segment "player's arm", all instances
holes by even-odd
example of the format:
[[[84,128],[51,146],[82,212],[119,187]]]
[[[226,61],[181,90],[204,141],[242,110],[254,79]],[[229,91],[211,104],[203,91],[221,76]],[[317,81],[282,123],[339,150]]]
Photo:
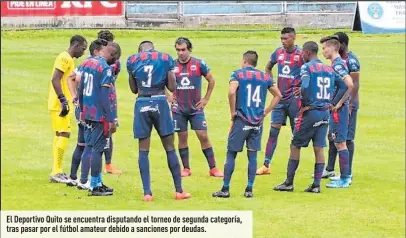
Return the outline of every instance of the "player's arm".
[[[130,88],[131,90],[134,94],[138,94],[138,89],[136,84],[136,80],[130,73],[129,76],[129,80],[128,78]]]
[[[116,126],[115,119],[113,113],[111,109],[111,102],[109,97],[110,93],[110,88],[113,81],[113,75],[111,67],[106,67],[103,71],[103,75],[102,73],[103,78],[101,82],[101,100],[100,100],[102,108],[106,117],[107,122],[109,122],[109,131],[113,134],[116,130]]]
[[[176,77],[174,72],[172,71],[174,70],[169,70],[167,74],[167,89],[171,92],[173,93],[175,91],[176,87]]]
[[[209,68],[203,60],[201,63],[200,69],[201,67],[202,76],[203,74],[206,80],[207,80],[208,84],[205,96],[196,104],[197,109],[204,108],[207,104],[210,99],[212,93],[215,86],[215,82],[214,78],[211,73]]]
[[[353,91],[352,89],[350,96],[351,94],[350,105],[351,105],[356,98],[358,94],[360,86],[359,82],[360,76],[360,65],[358,61],[359,60],[349,60],[349,65],[350,75],[353,81],[353,86],[354,84]]]
[[[266,74],[270,75],[272,78],[273,76],[272,70],[274,66],[277,62],[277,54],[276,52],[278,51],[274,51],[271,55],[270,59],[267,64],[265,68],[265,70]]]
[[[273,97],[270,103],[266,109],[265,108],[264,114],[265,116],[269,114],[275,107],[280,101],[282,99],[282,95],[280,91],[274,84],[272,79],[270,79],[270,82],[268,86],[268,90],[273,96]]]
[[[350,95],[353,89],[353,81],[350,75],[347,74],[347,75],[343,77],[343,80],[345,84],[347,87],[347,89],[344,95],[339,102],[335,105],[335,109],[337,109],[341,107],[341,106]]]
[[[345,101],[345,95],[346,95],[348,91],[348,87],[344,80],[339,76],[339,75],[335,74],[334,75],[335,84],[339,90],[338,91],[333,99],[332,98],[331,104],[335,107],[332,109],[336,108],[336,107],[343,98],[344,98]]]
[[[72,67],[70,60],[62,56],[58,56],[55,62],[55,66],[52,78],[52,84],[56,94],[61,104],[61,109],[60,116],[62,117],[66,116],[69,112],[69,105],[67,100],[64,94],[63,93],[62,88],[61,81],[65,72],[70,68],[68,67]]]
[[[237,81],[230,81],[228,94],[229,104],[230,111],[231,117],[232,120],[236,114],[236,92],[238,88],[239,84],[239,82]]]

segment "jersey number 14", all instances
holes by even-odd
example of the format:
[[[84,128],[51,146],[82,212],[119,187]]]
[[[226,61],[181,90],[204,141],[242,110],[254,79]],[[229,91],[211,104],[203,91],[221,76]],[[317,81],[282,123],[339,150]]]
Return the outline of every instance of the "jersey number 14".
[[[253,85],[249,84],[246,86],[247,90],[247,107],[251,107],[251,102],[253,102],[255,103],[255,107],[259,107],[260,103],[261,103],[260,92],[260,88],[259,84],[258,87],[257,85],[253,93],[252,92],[252,86]]]

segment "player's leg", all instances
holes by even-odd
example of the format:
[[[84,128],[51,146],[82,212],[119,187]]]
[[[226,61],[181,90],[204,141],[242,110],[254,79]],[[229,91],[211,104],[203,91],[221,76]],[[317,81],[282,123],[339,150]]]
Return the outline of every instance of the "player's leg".
[[[352,109],[351,112],[350,116],[348,129],[347,142],[346,142],[349,153],[349,173],[352,179],[353,172],[352,169],[354,153],[355,149],[355,145],[354,141],[355,137],[357,120],[357,109]]]
[[[278,104],[272,112],[271,115],[271,127],[268,138],[265,151],[265,157],[263,166],[258,169],[257,171],[257,175],[271,174],[270,173],[270,164],[272,160],[274,153],[276,149],[279,133],[282,126],[282,125],[286,125],[287,114],[287,110],[284,108],[287,107],[283,104]]]
[[[229,190],[231,178],[234,171],[235,165],[235,160],[238,152],[242,152],[244,144],[249,132],[248,130],[243,130],[245,123],[239,118],[235,118],[231,126],[228,138],[227,152],[227,156],[226,161],[224,167],[224,173],[223,184],[222,189],[212,194],[213,197],[227,198],[231,196]]]
[[[112,136],[106,140],[108,140],[108,147],[104,150],[105,162],[105,171],[106,173],[115,174],[121,174],[122,172],[115,167],[111,162],[113,153],[113,140]]]
[[[59,112],[55,111],[51,111],[52,122],[56,137],[53,144],[53,168],[50,177],[51,182],[63,183],[67,184],[70,180],[68,175],[63,172],[63,159],[68,143],[70,135],[71,130],[70,123],[70,115],[63,117],[59,117]]]
[[[288,191],[290,192],[294,190],[294,180],[295,174],[299,164],[300,158],[300,151],[302,147],[307,147],[313,135],[312,131],[313,127],[313,122],[309,114],[309,110],[297,115],[297,120],[295,124],[293,135],[290,148],[290,154],[287,167],[287,176],[286,180],[282,183],[274,187],[274,191]]]
[[[335,131],[337,128],[337,124],[338,116],[337,112],[331,112],[330,115],[329,126],[328,139],[329,143],[328,154],[328,162],[326,168],[323,172],[323,178],[335,177],[335,171],[334,173],[335,168],[335,164],[337,155],[338,152],[334,142],[336,136]]]
[[[91,162],[90,160],[91,167],[91,176],[90,183],[89,196],[104,196],[113,195],[113,189],[110,188],[104,185],[101,178],[102,158],[103,151],[107,144],[107,139],[110,135],[108,131],[109,125],[108,127],[108,122],[88,122],[88,124],[92,125],[90,147],[92,148],[91,155]]]
[[[161,138],[161,141],[167,155],[167,163],[172,175],[175,187],[175,199],[180,200],[186,199],[190,198],[190,194],[183,191],[182,184],[182,180],[180,166],[177,154],[176,153],[174,145],[174,126],[171,117],[171,112],[164,96],[164,100],[160,100],[156,102],[159,109],[159,113],[154,113],[152,117],[152,121],[154,126],[158,133]]]
[[[316,121],[313,128],[314,134],[312,139],[313,143],[313,148],[315,156],[314,174],[313,177],[314,178],[313,182],[304,192],[317,193],[321,193],[320,184],[325,164],[325,160],[323,148],[326,147],[326,140],[328,129],[328,121],[329,115],[328,111],[315,111],[314,113],[319,115],[319,120]]]
[[[78,123],[78,136],[77,143],[76,147],[72,156],[71,169],[70,176],[71,182],[66,185],[70,186],[77,186],[78,184],[77,172],[81,162],[83,152],[85,148],[84,128],[82,124]]]
[[[210,141],[208,135],[207,128],[207,124],[204,113],[203,112],[191,116],[190,118],[191,126],[192,130],[194,130],[200,142],[202,151],[208,163],[209,169],[209,174],[210,176],[219,177],[223,177],[223,173],[217,168],[216,167],[215,157],[211,142]]]
[[[261,124],[260,128],[251,130],[246,141],[247,148],[248,166],[248,181],[244,194],[245,197],[249,198],[253,197],[253,187],[255,179],[256,174],[257,162],[257,151],[261,151],[261,145],[262,131],[263,129]]]
[[[143,187],[143,200],[147,202],[152,201],[151,179],[150,172],[149,156],[150,142],[150,137],[153,123],[152,122],[148,111],[141,112],[141,109],[146,106],[148,106],[148,101],[140,100],[136,102],[134,112],[133,128],[134,138],[139,139],[139,149],[138,164],[141,178]]]
[[[179,113],[173,113],[174,130],[177,132],[178,138],[178,148],[182,163],[184,168],[181,174],[182,177],[186,177],[191,175],[190,165],[189,160],[188,136],[188,121],[187,116]]]
[[[349,114],[348,105],[343,105],[337,112],[333,112],[333,119],[335,123],[334,133],[335,135],[335,140],[334,140],[338,153],[340,169],[340,179],[327,184],[327,188],[348,188],[351,183],[351,180],[349,174],[349,152],[346,143],[348,131],[348,126]]]

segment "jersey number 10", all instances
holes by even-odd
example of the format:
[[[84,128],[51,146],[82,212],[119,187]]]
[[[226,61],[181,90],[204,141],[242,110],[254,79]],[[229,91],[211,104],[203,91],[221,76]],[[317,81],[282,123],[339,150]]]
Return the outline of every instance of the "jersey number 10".
[[[85,76],[84,81],[85,87],[83,91],[83,94],[86,96],[90,96],[92,95],[93,85],[93,74],[85,72],[84,75]]]
[[[251,102],[252,100],[255,104],[255,107],[259,107],[260,103],[261,103],[260,92],[260,86],[258,85],[255,89],[253,93],[252,92],[252,86],[253,85],[249,84],[246,86],[247,90],[247,107],[251,107]]]
[[[317,96],[316,94],[317,99],[330,99],[330,93],[328,93],[328,89],[330,88],[330,78],[326,77],[317,77],[317,85],[319,88],[319,92],[317,92]]]

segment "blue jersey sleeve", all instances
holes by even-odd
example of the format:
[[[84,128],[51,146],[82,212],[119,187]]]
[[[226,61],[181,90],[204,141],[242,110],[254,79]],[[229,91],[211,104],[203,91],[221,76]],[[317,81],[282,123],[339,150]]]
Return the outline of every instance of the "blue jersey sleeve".
[[[276,64],[277,62],[277,51],[279,50],[275,50],[271,55],[270,60],[271,63]]]
[[[126,63],[127,69],[128,74],[133,78],[134,77],[133,74],[132,69],[132,65],[131,60],[133,56],[129,56]]]
[[[310,95],[309,94],[310,76],[310,72],[308,67],[305,63],[301,68],[300,76],[301,80],[301,90],[302,98],[305,100],[307,100]]]
[[[348,68],[350,72],[359,72],[360,70],[360,64],[358,60],[354,58],[350,58],[348,61],[347,66],[348,64]]]
[[[103,69],[102,75],[101,86],[105,86],[110,87],[113,81],[113,75],[111,67],[107,67]]]
[[[348,75],[349,75],[349,73],[347,67],[342,63],[338,63],[333,66],[334,70],[339,76],[343,78]]]
[[[174,70],[175,66],[175,61],[169,54],[168,57],[169,59],[168,60],[169,62],[168,71]]]
[[[114,65],[113,70],[114,75],[116,76],[120,73],[121,69],[121,62],[118,60],[117,60]]]
[[[232,72],[232,73],[230,77],[230,80],[228,81],[233,82],[233,81],[237,82],[239,81],[238,78],[237,73],[236,75],[236,71]]]
[[[210,71],[210,69],[204,60],[200,60],[200,69],[201,75],[206,76]]]

